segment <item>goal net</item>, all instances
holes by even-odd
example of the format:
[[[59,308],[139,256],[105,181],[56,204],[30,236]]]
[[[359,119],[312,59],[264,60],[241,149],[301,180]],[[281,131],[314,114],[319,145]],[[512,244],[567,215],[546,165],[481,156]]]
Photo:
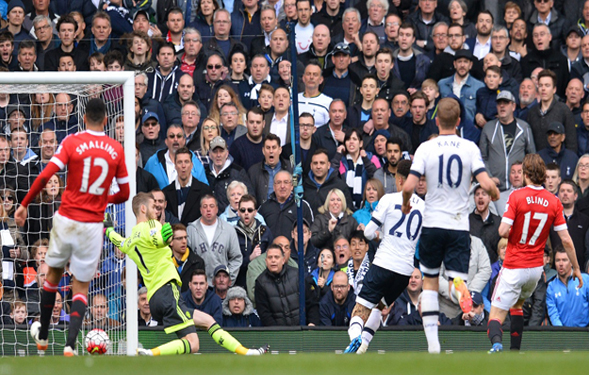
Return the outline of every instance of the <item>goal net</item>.
[[[20,73],[0,73],[0,195],[3,199],[0,211],[0,239],[2,247],[2,282],[0,356],[38,355],[36,345],[30,337],[28,327],[39,315],[40,288],[44,282],[47,266],[44,262],[54,214],[59,207],[67,178],[67,169],[52,177],[39,195],[29,206],[27,222],[24,227],[17,227],[14,221],[14,211],[27,192],[37,175],[41,172],[66,136],[85,129],[83,118],[88,100],[101,97],[106,103],[108,120],[105,130],[109,136],[123,143],[131,184],[131,193],[135,193],[135,125],[134,78],[132,72]],[[87,314],[79,337],[78,352],[87,354],[83,345],[85,334],[96,327],[108,332],[110,340],[109,354],[134,354],[137,343],[137,272],[135,264],[105,239],[103,245],[100,263],[90,286]],[[41,355],[62,355],[67,335],[72,295],[71,289],[72,277],[67,268],[60,282],[49,337],[49,349]],[[128,235],[135,222],[129,201],[123,204],[109,205],[106,211],[112,214],[117,232]],[[118,192],[118,187],[113,180],[110,194]]]

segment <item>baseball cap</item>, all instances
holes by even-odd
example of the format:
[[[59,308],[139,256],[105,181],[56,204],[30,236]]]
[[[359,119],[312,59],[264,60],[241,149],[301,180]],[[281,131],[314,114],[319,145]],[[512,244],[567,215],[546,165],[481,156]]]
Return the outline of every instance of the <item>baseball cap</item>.
[[[568,29],[566,34],[565,37],[568,37],[572,31],[573,32],[576,33],[578,36],[582,38],[584,35],[580,28],[576,24],[574,25],[573,25]]]
[[[147,112],[142,118],[142,123],[145,123],[148,119],[153,118],[155,118],[158,123],[160,122],[159,117],[155,112]]]
[[[227,145],[225,141],[222,137],[218,136],[214,138],[213,139],[210,143],[210,150],[214,150],[216,148],[220,147],[225,150],[227,150]]]
[[[471,297],[473,304],[477,305],[478,306],[482,305],[484,302],[481,293],[475,291],[471,291]]]
[[[333,50],[333,54],[342,53],[349,55],[351,55],[351,52],[349,46],[342,42],[338,42],[340,43],[337,43]]]
[[[553,132],[559,134],[564,134],[565,132],[565,130],[563,124],[558,122],[551,122],[547,130],[547,133]]]
[[[514,95],[509,91],[507,90],[502,90],[497,96],[496,101],[504,100],[512,102],[516,102]]]
[[[457,51],[454,56],[454,61],[455,61],[461,58],[465,58],[471,61],[474,61],[474,57],[471,51],[469,50],[462,49],[458,51]]]
[[[223,271],[229,275],[228,269],[226,265],[222,264],[216,267],[214,271],[214,276],[216,276],[219,272]]]
[[[133,17],[133,21],[135,21],[138,15],[143,14],[149,22],[150,18],[148,12],[145,10],[140,9],[135,13]]]
[[[19,111],[26,117],[27,117],[27,112],[24,107],[16,104],[10,104],[12,105],[8,105],[6,111],[6,118],[10,117],[10,116],[13,112],[18,110]]]
[[[308,221],[306,220],[308,219],[303,218],[303,224],[307,226],[309,228],[311,227]],[[292,227],[293,231],[296,226],[297,228],[297,221],[296,219],[293,223]]]

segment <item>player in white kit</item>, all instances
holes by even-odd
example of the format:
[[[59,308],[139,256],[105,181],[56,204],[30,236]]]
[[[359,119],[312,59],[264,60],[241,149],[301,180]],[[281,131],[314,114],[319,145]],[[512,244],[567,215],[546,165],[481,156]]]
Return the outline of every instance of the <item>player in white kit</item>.
[[[385,194],[380,200],[364,232],[367,239],[371,240],[377,237],[377,229],[382,228],[382,240],[379,246],[372,264],[364,278],[362,288],[356,299],[356,304],[353,311],[348,332],[351,342],[345,352],[362,354],[367,350],[369,343],[380,324],[381,309],[385,307],[381,300],[387,305],[391,305],[403,292],[406,288],[414,269],[414,262],[415,248],[420,236],[423,219],[424,201],[415,194],[411,196],[411,212],[406,215],[400,210],[403,200],[402,192]],[[409,174],[411,167],[411,161],[403,160],[398,163],[395,179],[397,190],[400,191]]]
[[[403,211],[408,215],[412,204],[411,200],[420,177],[425,175],[427,186],[422,232],[419,247],[420,268],[424,275],[423,291],[421,297],[422,318],[430,353],[439,353],[438,326],[439,311],[438,296],[438,281],[440,266],[444,262],[448,275],[452,280],[450,294],[454,296],[465,314],[472,309],[472,301],[466,285],[470,254],[469,217],[468,205],[469,193],[472,178],[476,177],[482,188],[496,201],[499,197],[499,190],[486,172],[479,148],[476,144],[456,135],[456,129],[460,123],[460,106],[456,99],[445,98],[439,101],[439,109],[436,121],[440,135],[436,138],[421,144],[415,153],[410,175],[403,187]]]

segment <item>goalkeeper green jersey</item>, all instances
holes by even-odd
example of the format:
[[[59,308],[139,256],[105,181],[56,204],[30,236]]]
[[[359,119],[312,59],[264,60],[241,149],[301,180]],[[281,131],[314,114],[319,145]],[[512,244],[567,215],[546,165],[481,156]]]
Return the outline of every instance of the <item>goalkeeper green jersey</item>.
[[[114,231],[109,232],[109,237],[110,241],[135,262],[141,274],[147,290],[147,296],[148,300],[162,286],[171,281],[175,281],[180,287],[182,283],[177,270],[172,260],[172,250],[164,241],[161,234],[162,224],[154,219],[149,221],[140,223],[133,227],[131,237],[125,238]]]

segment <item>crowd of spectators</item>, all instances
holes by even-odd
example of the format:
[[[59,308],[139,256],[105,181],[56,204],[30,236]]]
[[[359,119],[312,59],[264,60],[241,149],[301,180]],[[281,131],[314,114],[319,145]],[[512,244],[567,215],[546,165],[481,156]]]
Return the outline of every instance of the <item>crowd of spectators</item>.
[[[366,240],[362,232],[382,195],[396,191],[394,180],[399,160],[410,159],[422,142],[437,136],[437,102],[444,97],[455,98],[462,109],[457,133],[479,145],[486,167],[502,194],[496,203],[475,182],[472,187],[471,246],[468,281],[474,305],[473,312],[464,315],[448,292],[446,272],[440,270],[440,324],[485,326],[495,281],[504,259],[506,243],[496,233],[510,192],[523,186],[521,161],[526,154],[538,152],[547,165],[546,188],[562,201],[579,264],[586,273],[589,259],[589,104],[585,99],[589,90],[589,1],[515,0],[504,2],[461,0],[347,0],[222,0],[135,2],[117,0],[73,2],[62,0],[0,0],[0,72],[71,71],[135,71],[136,190],[153,193],[159,222],[174,224],[171,254],[183,281],[182,292],[187,304],[210,314],[226,327],[299,325],[299,262],[304,265],[307,324],[345,327],[379,242]],[[60,204],[67,173],[51,178],[31,208],[24,228],[15,227],[14,210],[65,137],[83,130],[83,100],[68,92],[39,92],[32,94],[0,94],[0,162],[3,323],[28,324],[39,312],[39,290],[48,269],[44,262],[53,216]],[[545,252],[545,273],[533,296],[526,303],[524,312],[527,325],[584,326],[589,325],[589,279],[580,291],[571,277],[571,265],[555,234]],[[125,259],[119,249],[106,247],[92,287],[87,325],[111,330],[126,322]],[[420,325],[421,274],[416,268],[405,294],[382,312],[382,325]],[[290,107],[295,94],[298,100],[302,179],[303,244],[298,237]],[[71,275],[65,271],[52,323],[59,325],[68,321]],[[155,326],[143,286],[137,296],[140,326]],[[109,113],[109,134],[124,143],[124,117],[121,112]],[[89,90],[115,105],[123,96],[115,87],[99,86]],[[415,192],[426,200],[427,187],[423,178]],[[123,207],[110,207],[123,227]],[[289,45],[288,34],[296,31],[295,46]],[[297,62],[291,61],[291,48],[296,48]]]

